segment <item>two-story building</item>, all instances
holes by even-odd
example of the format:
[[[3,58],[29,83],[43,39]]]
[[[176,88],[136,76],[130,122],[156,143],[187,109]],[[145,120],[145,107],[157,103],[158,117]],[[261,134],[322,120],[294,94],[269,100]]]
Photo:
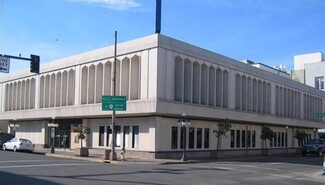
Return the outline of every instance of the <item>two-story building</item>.
[[[116,70],[116,95],[127,96],[127,111],[116,111],[116,150],[126,149],[128,156],[151,158],[180,158],[183,146],[183,133],[178,121],[184,112],[191,123],[186,129],[186,146],[188,157],[213,157],[218,142],[213,131],[218,128],[218,123],[227,119],[231,122],[232,126],[226,137],[222,137],[220,149],[225,156],[257,155],[265,145],[260,138],[262,126],[268,126],[276,133],[272,141],[266,141],[271,153],[292,152],[299,146],[294,136],[297,129],[305,130],[309,138],[317,137],[317,129],[325,127],[325,119],[316,116],[316,112],[325,112],[325,93],[277,74],[269,72],[207,50],[158,34],[154,34],[146,37],[118,44]],[[86,140],[85,145],[95,149],[108,149],[111,145],[111,111],[102,111],[102,95],[112,95],[112,79],[114,56],[114,45],[47,63],[41,64],[41,74],[32,74],[27,70],[10,74],[0,80],[0,122],[2,130],[12,131],[10,123],[20,124],[15,130],[18,136],[28,138],[41,147],[50,145],[50,135],[49,122],[59,123],[55,133],[55,147],[74,149],[80,145],[73,128],[81,124],[91,126],[91,131]]]

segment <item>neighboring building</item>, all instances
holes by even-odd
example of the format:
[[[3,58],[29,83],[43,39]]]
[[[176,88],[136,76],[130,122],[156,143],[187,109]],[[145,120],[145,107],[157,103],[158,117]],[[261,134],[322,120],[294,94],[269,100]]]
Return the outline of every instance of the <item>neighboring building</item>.
[[[284,65],[276,66],[274,68],[261,63],[257,63],[250,60],[244,60],[243,62],[247,64],[249,64],[253,66],[264,70],[278,75],[283,77],[290,78],[290,74],[288,74],[285,70],[285,69]]]
[[[294,80],[313,87],[320,90],[325,91],[324,81],[325,75],[325,55],[321,52],[316,52],[314,53],[299,55],[294,56],[294,69],[291,74],[291,78]]]
[[[233,126],[227,137],[222,138],[220,149],[225,156],[257,155],[265,145],[260,138],[262,126],[269,126],[275,133],[274,139],[266,143],[271,153],[295,152],[299,144],[294,137],[296,129],[305,129],[309,139],[317,137],[317,129],[325,127],[325,119],[316,117],[315,112],[325,112],[325,96],[323,92],[273,73],[165,36],[160,34],[155,34],[146,37],[118,44],[117,69],[117,95],[127,96],[127,111],[116,111],[116,150],[127,149],[127,157],[164,158],[181,158],[183,145],[182,128],[177,123],[184,112],[192,123],[186,130],[186,136],[188,157],[214,157],[217,141],[212,130],[218,129],[218,122],[229,119]],[[55,146],[73,149],[79,145],[72,128],[82,124],[91,126],[91,132],[86,140],[85,145],[94,149],[108,149],[111,144],[111,111],[102,111],[102,95],[112,95],[112,84],[111,79],[114,57],[114,45],[41,65],[41,74],[31,74],[28,70],[11,74],[0,80],[0,124],[13,131],[8,125],[13,122],[19,123],[16,134],[30,139],[39,146],[50,145],[50,130],[46,124],[53,121],[59,124],[55,134]]]

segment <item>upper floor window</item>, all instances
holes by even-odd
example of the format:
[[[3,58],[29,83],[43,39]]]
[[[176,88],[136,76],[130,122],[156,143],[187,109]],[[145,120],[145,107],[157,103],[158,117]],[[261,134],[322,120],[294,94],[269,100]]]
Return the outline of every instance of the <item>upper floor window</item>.
[[[318,89],[324,89],[324,77],[315,77],[315,88]]]

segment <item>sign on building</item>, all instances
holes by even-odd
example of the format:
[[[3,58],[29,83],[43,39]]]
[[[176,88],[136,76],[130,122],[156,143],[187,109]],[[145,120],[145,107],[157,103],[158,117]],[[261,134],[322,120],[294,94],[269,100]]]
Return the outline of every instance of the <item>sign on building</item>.
[[[0,57],[0,72],[5,73],[9,73],[10,63],[10,59],[5,57]]]

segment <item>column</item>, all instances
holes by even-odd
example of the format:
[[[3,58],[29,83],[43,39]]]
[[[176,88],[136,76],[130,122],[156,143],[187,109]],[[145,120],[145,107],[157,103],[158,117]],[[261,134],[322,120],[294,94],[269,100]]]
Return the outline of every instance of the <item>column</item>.
[[[230,69],[229,76],[229,91],[228,89],[229,95],[229,108],[231,109],[235,109],[236,105],[236,75],[234,70],[232,69]]]
[[[35,94],[35,100],[34,98],[35,104],[35,109],[39,109],[40,105],[39,106],[40,98],[40,75],[36,75],[35,78],[35,88],[34,90],[32,84],[31,87],[31,91],[33,91],[36,93],[32,93],[30,94]],[[31,98],[31,102],[33,100],[32,96]],[[32,82],[32,79],[31,80]]]
[[[305,107],[304,100],[304,93],[301,92],[300,94],[300,91],[298,97],[299,95],[299,103],[300,101],[299,105],[300,109],[299,116],[300,119],[304,119],[304,105]]]

